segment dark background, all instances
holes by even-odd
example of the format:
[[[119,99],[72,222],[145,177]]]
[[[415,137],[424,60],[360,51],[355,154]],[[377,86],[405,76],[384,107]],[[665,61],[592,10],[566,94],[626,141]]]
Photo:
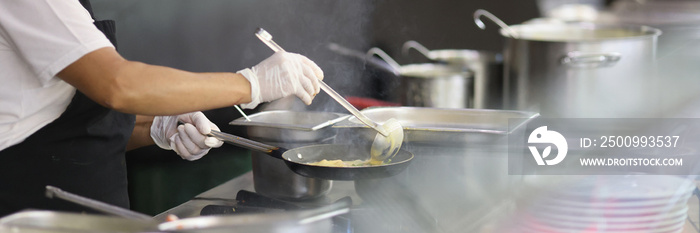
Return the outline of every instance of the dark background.
[[[253,35],[255,28],[262,27],[274,36],[274,40],[288,51],[303,54],[315,61],[325,71],[325,81],[342,95],[382,98],[382,84],[387,80],[380,80],[384,74],[356,58],[339,55],[327,49],[330,42],[364,53],[371,47],[380,47],[401,64],[426,61],[415,53],[405,57],[399,51],[405,41],[416,40],[430,49],[474,49],[501,52],[503,40],[496,25],[487,22],[487,30],[481,30],[475,26],[472,17],[474,11],[480,8],[488,10],[509,24],[516,24],[539,16],[535,0],[458,1],[454,0],[407,1],[403,0],[373,1],[367,0],[330,1],[326,0],[273,0],[251,1],[211,0],[202,1],[184,0],[91,0],[98,19],[116,19],[119,51],[127,59],[198,72],[234,72],[254,65],[271,55],[272,51]],[[128,162],[132,208],[137,211],[154,215],[180,204],[202,192],[250,170],[250,152],[224,144],[223,148],[215,149],[202,159],[192,162],[182,160],[173,151],[165,151],[153,146],[133,151],[128,154]],[[308,108],[293,98],[266,107],[275,108],[345,112],[322,93]],[[241,116],[232,108],[223,108],[204,112],[224,131],[244,136],[243,130],[228,125],[228,122]],[[247,111],[251,114],[266,106]]]

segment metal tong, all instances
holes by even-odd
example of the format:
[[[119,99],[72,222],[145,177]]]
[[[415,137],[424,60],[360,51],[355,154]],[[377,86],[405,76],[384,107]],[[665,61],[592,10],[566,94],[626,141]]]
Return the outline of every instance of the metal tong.
[[[357,109],[344,98],[324,82],[322,80],[318,80],[321,86],[321,89],[325,92],[340,104],[359,120],[364,124],[372,128],[385,137],[389,137],[389,132],[382,127],[377,123],[368,118]],[[268,32],[261,28],[258,28],[255,33],[258,38],[275,52],[285,51],[284,49],[272,40],[272,36]]]
[[[279,149],[279,147],[275,147],[244,138],[214,130],[212,130],[210,134],[212,136],[225,142],[231,143],[235,145],[239,145],[251,149],[256,149],[262,152],[270,153],[275,150]]]

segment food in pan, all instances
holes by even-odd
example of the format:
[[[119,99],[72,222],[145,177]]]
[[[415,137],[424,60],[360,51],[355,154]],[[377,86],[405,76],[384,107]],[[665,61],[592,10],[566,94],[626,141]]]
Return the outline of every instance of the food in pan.
[[[385,163],[381,161],[370,160],[372,159],[363,160],[359,160],[345,161],[339,159],[337,160],[328,160],[324,159],[322,160],[317,162],[307,163],[310,165],[322,166],[333,167],[353,167],[364,166],[381,165]]]

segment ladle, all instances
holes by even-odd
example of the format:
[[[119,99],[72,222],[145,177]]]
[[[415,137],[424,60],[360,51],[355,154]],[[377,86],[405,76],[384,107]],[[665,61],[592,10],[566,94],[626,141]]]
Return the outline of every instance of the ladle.
[[[480,16],[484,16],[488,18],[494,22],[503,29],[504,29],[509,36],[515,39],[519,38],[518,34],[514,29],[510,27],[505,23],[497,17],[491,13],[487,11],[482,9],[479,9],[474,12],[474,19],[475,23],[479,28],[484,29],[485,29],[485,24],[481,21]]]
[[[391,158],[398,153],[403,141],[403,128],[397,119],[392,118],[381,124],[374,122],[363,114],[345,99],[336,92],[322,80],[318,80],[321,87],[326,93],[340,104],[359,120],[364,124],[377,131],[378,133],[375,137],[370,150],[371,160],[375,163],[381,163],[381,162]],[[268,32],[261,28],[258,28],[255,33],[258,38],[275,52],[285,51],[284,49],[272,40],[272,36]]]

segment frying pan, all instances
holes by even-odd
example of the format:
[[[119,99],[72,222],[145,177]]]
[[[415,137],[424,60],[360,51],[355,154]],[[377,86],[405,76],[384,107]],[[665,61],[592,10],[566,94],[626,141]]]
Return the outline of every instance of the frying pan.
[[[400,173],[409,165],[414,156],[411,152],[402,149],[392,158],[384,162],[384,165],[373,165],[350,167],[337,167],[313,165],[307,164],[320,161],[324,159],[331,160],[335,160],[340,159],[345,161],[358,160],[366,160],[370,158],[370,145],[319,144],[290,149],[273,146],[218,131],[212,131],[211,135],[230,144],[264,153],[278,159],[285,161],[285,164],[294,172],[300,175],[315,178],[331,180],[347,180],[370,179],[389,177]]]

